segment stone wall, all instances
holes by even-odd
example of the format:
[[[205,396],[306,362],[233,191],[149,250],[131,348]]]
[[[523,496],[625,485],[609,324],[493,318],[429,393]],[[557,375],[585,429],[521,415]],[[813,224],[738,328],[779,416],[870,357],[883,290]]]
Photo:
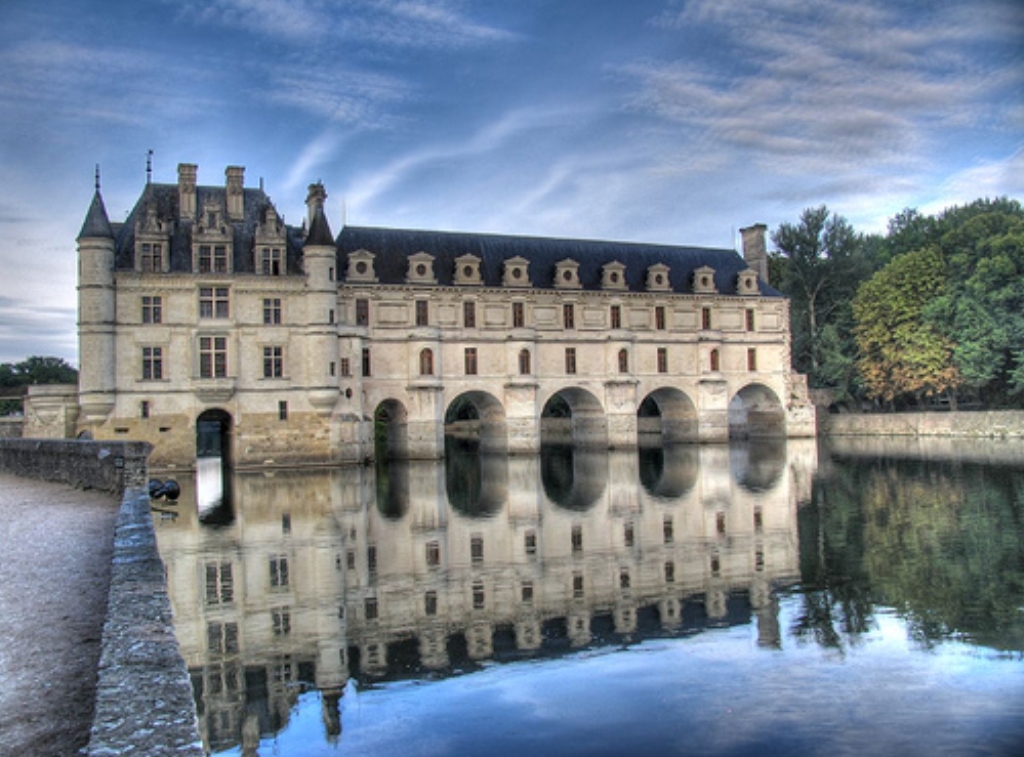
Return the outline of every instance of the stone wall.
[[[126,488],[146,486],[147,481],[147,459],[152,446],[141,442],[112,442],[47,439],[0,439],[0,471],[28,478],[64,483],[77,488],[89,488],[121,494]]]
[[[866,414],[830,414],[822,412],[818,414],[819,434],[830,436],[896,436],[1024,439],[1024,411],[983,411],[976,412],[890,413]]]
[[[167,591],[164,565],[158,553],[147,488],[130,488],[124,494],[116,528],[110,590],[98,678],[94,718],[88,752],[91,757],[130,755],[201,757],[203,753],[191,683],[173,629],[171,605]]]
[[[12,416],[0,418],[0,439],[4,439],[21,438],[24,424],[24,419],[20,416]]]

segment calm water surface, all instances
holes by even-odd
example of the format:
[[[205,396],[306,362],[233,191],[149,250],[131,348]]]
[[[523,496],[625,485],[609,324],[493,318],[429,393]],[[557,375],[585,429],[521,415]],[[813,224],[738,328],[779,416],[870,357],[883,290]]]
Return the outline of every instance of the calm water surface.
[[[233,474],[224,486],[184,480],[176,517],[155,514],[179,639],[193,682],[204,743],[215,754],[274,755],[838,755],[889,754],[1007,755],[1024,753],[1024,449],[1017,443],[860,441],[687,447],[627,454],[551,448],[532,458],[492,457],[454,446],[448,461],[350,469]],[[219,506],[196,501],[210,491],[227,495]]]

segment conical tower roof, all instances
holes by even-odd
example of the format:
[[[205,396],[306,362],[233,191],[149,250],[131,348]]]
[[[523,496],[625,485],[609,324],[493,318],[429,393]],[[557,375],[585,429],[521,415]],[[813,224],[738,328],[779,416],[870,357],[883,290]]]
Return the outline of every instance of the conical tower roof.
[[[314,210],[309,232],[304,244],[305,247],[314,246],[334,246],[335,242],[328,222],[322,206],[317,205]]]
[[[100,192],[98,187],[95,192],[89,209],[77,239],[88,238],[114,238],[114,236]]]

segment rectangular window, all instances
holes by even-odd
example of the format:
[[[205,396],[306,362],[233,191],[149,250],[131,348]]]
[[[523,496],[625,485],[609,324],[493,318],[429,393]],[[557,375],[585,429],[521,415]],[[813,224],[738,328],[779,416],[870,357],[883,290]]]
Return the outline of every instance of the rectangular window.
[[[524,536],[524,548],[527,555],[535,555],[537,551],[536,532],[531,529],[526,532]]]
[[[576,348],[566,348],[565,353],[565,370],[567,374],[576,374]]]
[[[271,588],[285,588],[289,586],[289,581],[288,558],[284,555],[279,555],[270,558],[269,564],[270,580],[270,584]]]
[[[263,323],[266,325],[279,325],[282,323],[281,310],[281,298],[263,298]]]
[[[437,592],[434,590],[429,590],[425,592],[424,599],[424,609],[426,615],[432,616],[437,614]]]
[[[665,330],[666,326],[666,315],[664,306],[655,306],[655,326],[657,330]]]
[[[426,300],[416,300],[415,305],[415,322],[416,326],[429,326],[429,302]]]
[[[158,243],[153,244],[149,243],[142,243],[140,256],[139,267],[142,272],[158,272],[162,270],[162,245]]]
[[[573,553],[580,553],[583,549],[583,542],[582,527],[579,525],[573,525],[571,531],[571,544]]]
[[[140,416],[144,419],[148,419],[150,416],[150,402],[143,400],[140,405]]]
[[[288,420],[288,405],[287,401],[279,401],[278,406],[278,412],[279,420],[284,421]]]
[[[362,374],[365,378],[371,376],[371,354],[369,348],[363,348],[362,353]]]
[[[438,541],[431,541],[426,544],[426,563],[428,567],[436,567],[440,565],[440,546]]]
[[[356,311],[356,326],[369,326],[369,300],[365,299],[357,299],[355,303]]]
[[[746,309],[746,330],[751,332],[756,330],[755,327],[755,311],[752,309]]]
[[[473,605],[474,609],[484,609],[485,605],[485,596],[483,582],[478,581],[473,583]]]
[[[370,574],[375,573],[377,569],[377,550],[375,545],[369,545],[367,548],[367,567]]]
[[[476,313],[475,302],[471,301],[467,301],[463,303],[464,319],[464,328],[476,328]]]
[[[610,329],[621,329],[621,306],[617,305],[612,305],[610,309]]]
[[[761,507],[757,505],[754,509],[753,517],[754,519],[754,531],[759,534],[763,532],[763,512]]]
[[[634,525],[631,521],[624,524],[624,540],[625,546],[630,547],[634,546]]]
[[[263,347],[263,374],[264,378],[283,378],[283,347],[278,346]]]
[[[513,328],[523,328],[525,325],[525,307],[523,302],[512,302],[512,314]]]
[[[573,598],[582,598],[584,595],[584,576],[580,573],[573,573]]]
[[[674,562],[668,561],[664,564],[664,570],[665,582],[670,583],[674,582],[675,576],[675,567]]]
[[[232,603],[233,599],[233,582],[232,565],[228,562],[209,562],[205,564],[206,603],[211,605]]]
[[[667,348],[662,347],[657,349],[657,372],[663,374],[668,372],[668,359]]]
[[[534,595],[534,588],[531,581],[523,581],[521,585],[521,598],[522,602],[528,604],[532,603]]]
[[[707,307],[702,307],[702,330],[710,330],[712,327],[712,317],[711,308]]]
[[[198,250],[197,263],[197,269],[198,273],[210,273],[212,270],[212,248],[208,245],[200,245]]]
[[[479,563],[483,561],[483,551],[484,545],[482,536],[471,536],[471,559],[473,563]]]
[[[757,359],[756,348],[748,348],[747,353],[747,367],[748,371],[757,371]]]
[[[227,337],[199,337],[199,368],[200,378],[225,378],[227,374]]]
[[[365,599],[364,604],[365,618],[369,621],[378,619],[378,602],[376,597],[369,597]]]
[[[227,253],[227,248],[223,245],[215,245],[213,252],[213,270],[217,273],[224,273],[228,272]]]
[[[147,324],[158,324],[162,323],[162,297],[158,296],[142,296],[142,323]]]
[[[260,273],[263,275],[280,276],[282,272],[282,256],[281,249],[277,248],[262,248],[260,258]]]
[[[477,361],[477,348],[465,348],[465,375],[477,375],[478,368]]]
[[[665,544],[671,544],[674,539],[674,526],[672,516],[665,516],[663,520],[663,540]]]
[[[142,380],[162,380],[162,347],[142,347]]]
[[[350,358],[344,357],[340,359],[340,375],[346,377],[351,376]]]
[[[229,287],[201,287],[199,291],[200,318],[229,318]]]
[[[726,533],[726,517],[724,512],[718,512],[716,515],[716,530],[718,534],[723,535]]]
[[[286,608],[272,609],[272,622],[273,632],[275,636],[285,635],[290,634],[291,629],[290,622],[290,611]]]
[[[574,305],[571,303],[565,303],[563,306],[563,327],[566,329],[575,329]]]
[[[628,568],[622,567],[620,570],[619,583],[621,589],[629,589],[631,584],[630,576]]]

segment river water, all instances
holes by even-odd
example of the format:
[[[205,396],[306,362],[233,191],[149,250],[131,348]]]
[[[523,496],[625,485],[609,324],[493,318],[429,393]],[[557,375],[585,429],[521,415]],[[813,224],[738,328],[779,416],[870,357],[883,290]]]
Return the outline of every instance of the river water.
[[[237,472],[216,488],[184,479],[179,503],[154,514],[180,645],[192,678],[205,746],[215,754],[274,755],[1007,755],[1024,753],[1024,450],[1020,443],[860,439],[677,447],[616,454],[547,447],[539,457],[482,456],[469,445],[452,443],[447,460],[330,470]],[[211,490],[224,500],[196,502]]]

